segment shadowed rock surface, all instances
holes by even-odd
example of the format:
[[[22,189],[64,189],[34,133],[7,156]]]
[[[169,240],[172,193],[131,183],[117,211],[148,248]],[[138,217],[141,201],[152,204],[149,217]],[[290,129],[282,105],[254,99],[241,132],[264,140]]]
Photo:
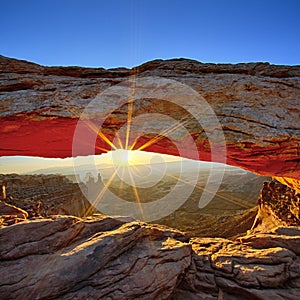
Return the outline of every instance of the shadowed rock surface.
[[[0,118],[2,125],[0,131],[1,146],[0,155],[29,155],[49,157],[66,157],[72,155],[72,144],[74,131],[79,117],[85,107],[101,92],[134,74],[144,77],[156,77],[175,80],[192,88],[208,102],[215,112],[221,124],[225,136],[227,149],[227,162],[262,175],[284,177],[280,180],[299,189],[299,130],[300,66],[276,66],[265,63],[256,63],[229,65],[225,64],[204,64],[188,59],[158,60],[152,61],[130,70],[122,68],[106,70],[75,67],[46,67],[0,56],[0,99],[1,103]],[[161,113],[172,117],[179,121],[188,116],[180,107],[164,103],[158,99],[147,100],[141,95],[141,101],[133,109],[134,116],[144,113]],[[121,106],[109,116],[101,128],[102,133],[112,140],[116,132],[127,121],[127,108],[123,94],[114,93],[114,97]],[[207,137],[200,126],[192,118],[186,127],[196,142],[201,159],[210,160],[210,149]],[[144,150],[179,155],[168,140],[162,139],[157,143]],[[140,144],[145,143],[152,136],[144,136],[139,140]],[[107,148],[107,144],[99,139],[96,146]],[[190,152],[184,155],[195,157],[195,153]],[[184,143],[184,136],[179,136],[178,140]],[[103,150],[96,149],[97,154]],[[185,103],[184,96],[181,103]]]
[[[50,219],[38,219],[0,228],[0,291],[1,299],[272,299],[298,299],[300,288],[300,259],[299,255],[300,229],[279,227],[270,232],[254,236],[250,234],[235,241],[218,238],[200,238],[190,239],[187,235],[160,225],[151,225],[126,218],[111,218],[99,214],[85,220],[69,216],[54,216]]]
[[[269,182],[265,181],[261,190],[259,199],[258,200],[259,207],[257,215],[255,220],[253,224],[253,228],[257,231],[262,231],[264,232],[269,231],[276,227],[281,226],[300,226],[300,193],[298,193],[294,190],[274,180]]]
[[[221,238],[191,238],[185,233],[160,225],[142,223],[128,217],[114,218],[98,214],[84,219],[71,216],[53,216],[49,218],[37,218],[29,220],[17,220],[21,223],[11,225],[4,223],[0,228],[0,299],[142,299],[293,299],[297,300],[300,292],[300,228],[295,217],[286,219],[286,215],[293,212],[294,202],[298,202],[298,193],[279,183],[265,182],[260,197],[257,217],[252,230],[233,240]],[[241,216],[240,220],[229,222],[224,227],[232,237],[248,219]],[[289,197],[285,207],[272,205],[274,199],[283,200]],[[22,211],[15,208],[7,212],[7,207],[3,203],[0,215]]]

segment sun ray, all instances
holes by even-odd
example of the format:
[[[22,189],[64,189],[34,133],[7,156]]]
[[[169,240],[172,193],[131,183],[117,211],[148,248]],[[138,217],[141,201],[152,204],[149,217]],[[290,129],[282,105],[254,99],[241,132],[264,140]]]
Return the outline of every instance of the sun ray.
[[[166,137],[163,135],[158,135],[156,136],[145,143],[137,149],[136,150],[140,151],[145,149],[146,148],[147,148],[152,145],[164,138]]]
[[[144,144],[137,149],[138,150],[142,150],[150,146],[164,138],[169,134],[173,132],[178,128],[184,125],[184,123],[178,123],[180,124],[176,124],[167,129],[166,129]]]
[[[169,134],[175,131],[179,128],[186,125],[191,120],[184,120],[184,118],[181,119],[181,120],[177,122],[173,125],[166,129],[162,131],[157,135],[153,138],[148,141],[137,149],[135,150],[142,150],[150,146],[164,138]],[[133,144],[135,145],[137,143],[137,139],[136,139]],[[133,146],[131,146],[130,150],[134,149],[133,148]]]
[[[98,204],[105,193],[109,187],[116,175],[119,168],[120,167],[117,167],[114,172],[110,177],[107,182],[107,183],[104,184],[102,189],[95,199],[92,204],[86,212],[85,216],[88,216]]]
[[[129,148],[129,150],[133,150],[133,149],[136,144],[138,140],[138,139],[137,137]]]
[[[134,165],[129,166],[140,176],[144,175],[143,174],[143,173],[140,169],[140,168],[133,164]]]
[[[100,130],[99,132],[98,130],[97,135],[103,140],[110,146],[114,149],[117,150],[118,148],[104,135]]]
[[[92,122],[88,120],[84,120],[84,124],[95,133],[104,141],[110,146],[114,149],[117,150],[118,148],[105,136],[102,132],[98,130],[97,126]]]
[[[117,148],[102,132],[98,130],[98,128],[90,120],[86,119],[82,119],[83,123],[84,121],[84,125],[85,125],[95,133],[110,146],[114,149],[118,149]],[[76,117],[78,115],[75,111],[70,108],[67,107],[66,109],[71,115],[72,116]],[[107,152],[111,150],[103,149],[105,148],[96,147],[97,149],[102,150]],[[122,147],[121,141],[119,139],[119,145]]]
[[[128,150],[129,139],[130,135],[131,126],[133,110],[134,97],[136,84],[136,70],[134,70],[134,74],[132,77],[131,81],[130,92],[128,101],[127,112],[127,121],[126,134],[125,149]]]
[[[124,181],[123,180],[125,171],[125,167],[123,166],[121,170],[122,174],[120,179],[121,179],[120,183],[120,187],[118,187],[122,190],[124,185]]]
[[[211,191],[206,188],[204,188],[200,186],[197,184],[195,185],[187,181],[181,179],[177,177],[170,174],[166,174],[166,176],[168,176],[177,180],[185,184],[195,187],[195,188],[204,192],[205,191],[211,194],[216,194],[216,196],[234,204],[238,205],[243,206],[246,208],[251,208],[252,206],[251,204],[247,205],[246,203],[242,203],[238,201],[228,197],[218,194],[217,194],[213,191]]]
[[[132,116],[133,106],[133,102],[131,99],[128,103],[128,110],[127,121],[126,134],[125,149],[129,149],[128,148],[129,139],[131,126]]]
[[[116,136],[119,146],[119,149],[124,149],[123,144],[121,140],[118,131],[115,136]]]
[[[137,203],[139,207],[141,213],[142,219],[142,221],[145,220],[145,216],[143,211],[142,204],[140,200],[140,199],[137,188],[136,188],[134,179],[131,173],[130,168],[129,170],[129,174],[131,182],[132,187],[136,200]]]
[[[107,153],[111,151],[111,149],[109,149],[109,150],[101,147],[95,146],[96,149],[103,151]]]

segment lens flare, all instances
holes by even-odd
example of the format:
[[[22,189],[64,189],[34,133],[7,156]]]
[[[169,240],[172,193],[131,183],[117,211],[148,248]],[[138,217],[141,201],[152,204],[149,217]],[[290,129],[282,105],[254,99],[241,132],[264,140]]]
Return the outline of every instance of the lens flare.
[[[161,198],[146,203],[141,200],[138,188],[144,188],[147,180],[140,168],[133,167],[142,163],[135,151],[148,150],[164,147],[164,138],[168,139],[172,144],[172,148],[179,156],[199,160],[199,153],[193,133],[188,130],[195,124],[199,130],[200,135],[203,131],[208,142],[212,162],[226,163],[226,144],[221,124],[213,109],[209,104],[199,93],[183,83],[170,79],[152,76],[138,76],[134,72],[133,76],[115,85],[109,87],[97,95],[86,107],[80,118],[74,133],[73,144],[73,157],[79,156],[85,153],[107,152],[103,155],[111,155],[115,171],[108,181],[108,187],[116,174],[122,178],[124,173],[130,179],[136,203],[125,200],[113,194],[107,186],[93,199],[88,199],[99,211],[111,215],[125,215],[148,221],[154,221],[168,215],[178,209],[188,198],[196,187],[201,189],[202,193],[198,203],[200,208],[206,206],[213,198],[221,184],[224,173],[224,168],[220,167],[218,172],[209,175],[204,188],[197,186],[197,178],[193,178],[187,185],[181,171],[176,181],[181,183],[174,186],[169,193]],[[127,104],[127,115],[125,124],[122,128],[110,129],[109,134],[103,129],[105,120],[111,116],[119,109],[125,107]],[[151,102],[151,99],[164,101],[163,108],[167,105],[178,107],[186,112],[185,117],[179,120],[175,110],[170,114],[158,107],[152,111],[146,107],[143,111],[143,101]],[[99,171],[94,163],[90,168],[94,173]],[[74,168],[80,171],[80,166],[78,161]],[[116,173],[120,168],[120,174]],[[146,141],[141,144],[142,139]],[[141,181],[144,186],[140,186]],[[107,193],[107,197],[102,196]]]

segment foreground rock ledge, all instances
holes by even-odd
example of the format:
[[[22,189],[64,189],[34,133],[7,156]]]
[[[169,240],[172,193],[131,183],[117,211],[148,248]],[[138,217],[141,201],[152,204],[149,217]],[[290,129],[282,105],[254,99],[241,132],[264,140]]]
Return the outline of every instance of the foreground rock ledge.
[[[132,69],[119,68],[106,70],[102,68],[97,69],[74,67],[44,67],[36,64],[0,56],[0,119],[1,123],[0,134],[1,146],[0,155],[27,155],[49,157],[72,157],[72,146],[74,131],[83,109],[100,93],[135,74],[139,77],[156,77],[164,79],[171,79],[192,88],[208,102],[216,114],[220,122],[225,136],[227,149],[227,163],[244,168],[261,175],[283,177],[278,179],[300,190],[299,180],[300,176],[299,160],[300,132],[299,106],[300,92],[300,66],[276,66],[265,63],[256,63],[229,65],[225,64],[204,64],[188,59],[158,60],[152,61]],[[133,115],[140,115],[144,113],[162,113],[179,121],[186,117],[185,112],[178,106],[167,105],[159,99],[143,99],[133,110]],[[118,129],[127,122],[127,104],[113,112],[102,127],[102,133],[112,141]],[[192,120],[187,125],[189,133],[194,138],[201,160],[210,160],[210,147],[206,136],[201,128]],[[169,140],[160,140],[144,150],[168,154],[179,155],[174,146]],[[82,155],[101,153],[103,148],[110,148],[102,139],[98,139],[96,148],[92,152],[83,147]],[[124,95],[113,92],[112,99],[124,100]],[[185,144],[185,137],[177,132],[175,136],[181,143]],[[143,136],[137,145],[148,141],[152,136]],[[198,153],[187,153],[186,157],[195,157]],[[102,113],[109,112],[109,102]],[[182,97],[180,104],[186,103],[186,97]],[[191,107],[195,104],[188,103]]]
[[[50,219],[40,219],[24,221],[14,225],[0,228],[0,291],[1,299],[272,299],[298,299],[300,288],[300,228],[278,228],[269,233],[244,237],[235,242],[224,239],[197,238],[193,239],[178,231],[161,226],[148,224],[123,217],[115,218],[98,215],[85,220],[70,216],[54,216]]]

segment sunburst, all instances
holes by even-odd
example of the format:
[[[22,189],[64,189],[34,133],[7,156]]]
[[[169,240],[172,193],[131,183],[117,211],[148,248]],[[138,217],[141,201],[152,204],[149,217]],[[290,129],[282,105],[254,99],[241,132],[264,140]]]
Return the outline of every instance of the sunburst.
[[[119,168],[122,167],[122,174],[124,174],[124,167],[127,167],[136,203],[139,205],[141,216],[144,218],[143,208],[137,187],[135,181],[134,176],[132,175],[130,167],[134,166],[136,162],[135,161],[134,155],[131,154],[131,150],[136,150],[141,151],[151,146],[188,123],[188,119],[184,118],[157,134],[151,139],[146,142],[135,149],[138,141],[137,137],[130,145],[131,124],[132,124],[134,105],[134,101],[136,85],[136,76],[134,75],[130,82],[130,91],[127,103],[127,115],[125,137],[120,137],[118,131],[115,135],[115,141],[113,142],[100,130],[96,126],[91,120],[84,120],[85,126],[94,132],[108,147],[103,147],[95,146],[96,149],[106,153],[112,151],[116,155],[117,159],[115,160],[116,168],[105,184],[104,188],[99,193],[93,203],[93,206],[97,207],[98,202],[99,203],[115,177]],[[189,184],[186,181],[185,184]]]

